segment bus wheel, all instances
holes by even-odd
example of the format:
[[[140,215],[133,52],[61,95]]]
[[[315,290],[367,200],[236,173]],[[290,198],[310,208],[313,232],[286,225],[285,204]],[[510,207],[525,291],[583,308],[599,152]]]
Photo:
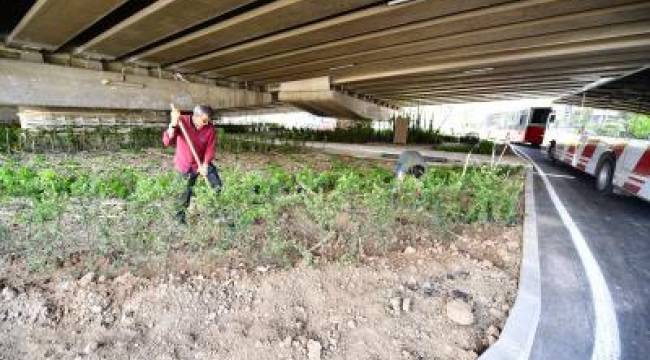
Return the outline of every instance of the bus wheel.
[[[601,159],[597,168],[596,175],[596,188],[599,192],[606,193],[611,193],[613,189],[613,179],[615,168],[615,161],[611,156],[607,155]]]
[[[548,159],[554,164],[555,164],[557,160],[555,156],[555,153],[556,143],[553,139],[553,141],[551,141],[548,147],[547,152]]]

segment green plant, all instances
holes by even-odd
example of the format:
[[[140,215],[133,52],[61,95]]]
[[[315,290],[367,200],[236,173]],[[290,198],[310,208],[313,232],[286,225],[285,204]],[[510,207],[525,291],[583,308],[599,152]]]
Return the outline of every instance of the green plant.
[[[350,261],[417,243],[416,234],[442,232],[454,225],[481,222],[512,224],[519,220],[519,195],[522,189],[522,172],[518,167],[469,167],[465,173],[461,167],[430,167],[421,179],[409,178],[397,183],[391,171],[383,167],[356,165],[334,160],[328,170],[316,170],[306,166],[294,173],[272,164],[251,171],[229,166],[220,170],[225,187],[218,195],[200,179],[194,189],[195,196],[188,213],[188,228],[180,228],[174,220],[178,194],[185,188],[185,182],[172,171],[162,171],[148,164],[137,168],[118,161],[98,161],[94,158],[78,157],[55,163],[44,156],[36,156],[27,162],[9,161],[0,164],[0,191],[7,201],[26,198],[28,206],[22,206],[18,213],[20,228],[11,234],[13,240],[4,244],[29,259],[32,269],[43,270],[76,253],[83,252],[92,261],[93,256],[114,266],[138,266],[154,259],[166,258],[176,251],[217,256],[235,251],[253,263],[270,263],[286,266],[302,260],[310,264],[322,259]]]

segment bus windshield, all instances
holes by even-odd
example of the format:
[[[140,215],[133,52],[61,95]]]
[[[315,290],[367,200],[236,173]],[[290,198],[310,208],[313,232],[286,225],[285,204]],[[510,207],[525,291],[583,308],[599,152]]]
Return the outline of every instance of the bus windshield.
[[[549,108],[535,108],[537,109],[533,109],[533,112],[530,121],[531,124],[546,124],[548,118],[550,113],[551,113],[551,109]]]

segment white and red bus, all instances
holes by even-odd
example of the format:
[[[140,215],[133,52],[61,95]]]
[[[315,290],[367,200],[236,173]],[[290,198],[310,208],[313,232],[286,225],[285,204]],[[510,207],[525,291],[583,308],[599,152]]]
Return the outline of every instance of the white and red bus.
[[[503,141],[509,141],[515,143],[525,143],[537,146],[541,145],[544,140],[544,136],[547,122],[552,111],[551,107],[531,107],[522,110],[492,114],[487,119],[488,127],[495,130],[491,137]]]
[[[570,106],[560,107],[561,115],[556,108],[554,116],[549,122],[546,145],[549,158],[554,161],[559,161],[594,176],[596,188],[602,192],[610,192],[615,189],[650,201],[650,116],[606,110],[591,109],[576,111]]]

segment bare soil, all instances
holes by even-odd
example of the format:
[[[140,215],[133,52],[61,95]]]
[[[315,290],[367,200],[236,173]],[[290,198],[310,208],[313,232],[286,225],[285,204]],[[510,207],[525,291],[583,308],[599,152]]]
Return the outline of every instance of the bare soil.
[[[308,359],[308,348],[321,347],[319,359],[475,359],[480,352],[496,340],[516,293],[519,255],[520,227],[505,229],[482,225],[462,232],[456,242],[424,249],[412,249],[383,258],[372,258],[362,264],[347,265],[336,263],[314,267],[301,266],[287,270],[256,268],[223,267],[208,276],[185,273],[174,274],[148,279],[126,273],[111,279],[88,274],[79,279],[54,278],[30,282],[30,278],[3,271],[0,311],[0,359],[78,359]],[[446,312],[446,303],[459,299],[471,307],[474,320],[471,325],[460,325],[451,321]]]

